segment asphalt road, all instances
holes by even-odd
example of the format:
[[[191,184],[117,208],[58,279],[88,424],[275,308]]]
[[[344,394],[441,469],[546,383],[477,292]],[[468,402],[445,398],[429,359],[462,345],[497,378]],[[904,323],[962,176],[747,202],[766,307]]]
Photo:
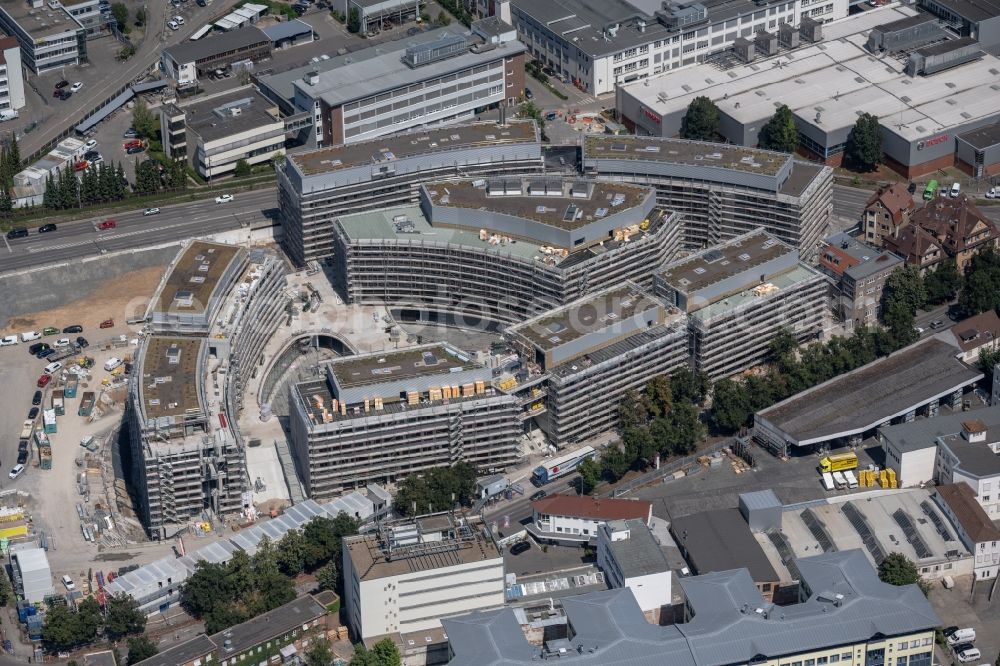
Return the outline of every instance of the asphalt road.
[[[155,245],[206,234],[238,229],[248,223],[268,217],[273,219],[277,213],[277,197],[275,188],[234,194],[233,202],[222,204],[214,203],[214,197],[187,203],[163,206],[159,215],[143,216],[143,209],[112,215],[117,225],[115,229],[98,231],[96,225],[108,218],[104,216],[58,223],[58,231],[40,234],[33,230],[27,238],[9,240],[3,239],[4,244],[0,246],[0,273],[33,268],[47,264],[76,260],[88,256]]]
[[[522,484],[525,490],[525,494],[509,501],[503,500],[483,512],[486,522],[496,521],[501,527],[504,523],[505,518],[509,519],[510,526],[509,531],[519,523],[526,522],[532,515],[530,496],[540,490],[527,481],[523,481]],[[562,494],[578,494],[575,485],[579,475],[574,474],[553,482],[543,487],[547,495]]]

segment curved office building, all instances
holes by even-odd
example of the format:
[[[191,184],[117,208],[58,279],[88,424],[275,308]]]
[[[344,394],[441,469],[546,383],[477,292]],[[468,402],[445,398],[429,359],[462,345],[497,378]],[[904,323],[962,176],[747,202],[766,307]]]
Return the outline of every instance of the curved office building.
[[[571,302],[584,294],[628,280],[649,286],[652,273],[674,256],[683,236],[679,216],[657,207],[653,189],[626,185],[539,177],[531,180],[519,178],[442,181],[423,184],[419,206],[341,216],[334,223],[336,273],[348,302],[388,304],[397,309],[402,320],[431,320],[473,326],[486,322],[515,323],[539,312]]]

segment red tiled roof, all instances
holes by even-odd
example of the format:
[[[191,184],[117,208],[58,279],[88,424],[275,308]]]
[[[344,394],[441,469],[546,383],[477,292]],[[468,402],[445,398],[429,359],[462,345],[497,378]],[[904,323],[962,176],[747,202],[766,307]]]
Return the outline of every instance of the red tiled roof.
[[[534,511],[544,514],[569,517],[584,518],[607,521],[612,520],[641,519],[648,522],[651,511],[651,503],[647,501],[623,499],[597,499],[587,496],[559,495],[553,495],[534,501],[531,505]]]
[[[906,262],[920,266],[924,256],[931,248],[938,248],[942,259],[945,256],[940,244],[935,237],[921,227],[911,223],[900,229],[897,236],[887,236],[883,238],[883,244],[885,248],[903,257]]]
[[[893,220],[894,225],[898,226],[904,222],[902,212],[906,210],[911,212],[916,208],[913,199],[903,184],[895,183],[888,187],[877,191],[868,199],[866,209],[878,203],[889,213]]]
[[[960,348],[965,352],[978,348],[984,345],[995,341],[1000,335],[1000,318],[993,309],[962,321],[955,325],[951,330]]]
[[[955,198],[945,197],[937,197],[911,216],[911,221],[935,236],[948,253],[952,255],[983,243],[996,239],[998,235],[996,225],[983,214],[964,193]],[[980,233],[983,237],[973,240]]]
[[[988,541],[1000,541],[1000,533],[977,500],[973,489],[965,483],[956,483],[940,486],[935,490],[938,494],[950,508],[969,537],[977,543]]]

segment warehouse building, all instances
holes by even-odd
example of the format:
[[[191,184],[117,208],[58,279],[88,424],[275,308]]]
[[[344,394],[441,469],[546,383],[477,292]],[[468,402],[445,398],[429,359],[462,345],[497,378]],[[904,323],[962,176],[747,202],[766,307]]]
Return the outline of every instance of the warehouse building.
[[[797,161],[787,154],[722,144],[633,136],[587,136],[583,144],[583,166],[585,174],[603,180],[655,186],[659,205],[683,215],[685,226],[685,244],[690,247],[707,247],[760,228],[798,250],[808,260],[816,253],[819,241],[826,233],[832,208],[832,169],[818,165]]]
[[[515,323],[544,310],[564,305],[588,293],[630,280],[648,286],[653,269],[671,259],[682,241],[679,216],[657,207],[651,188],[583,180],[509,177],[501,178],[428,182],[421,186],[421,208],[402,208],[343,216],[335,220],[335,272],[348,302],[382,304],[395,309],[400,320],[427,320],[471,326]]]
[[[239,62],[246,61],[256,62],[270,57],[272,50],[272,41],[267,35],[255,26],[246,26],[217,35],[205,37],[196,41],[186,41],[166,48],[161,52],[160,67],[164,74],[178,84],[190,84],[220,68],[224,70]]]
[[[26,104],[20,46],[15,37],[2,37],[0,41],[0,78],[4,83],[0,85],[0,111],[16,111],[23,108]]]
[[[689,355],[685,316],[677,310],[668,311],[663,304],[633,283],[624,283],[576,300],[563,307],[543,313],[507,329],[505,337],[526,362],[529,369],[528,379],[543,372],[545,381],[540,393],[530,393],[534,400],[544,399],[544,412],[534,417],[550,443],[560,447],[590,438],[596,433],[614,430],[619,425],[619,404],[629,390],[642,390],[650,379],[687,365]]]
[[[11,553],[11,569],[14,579],[15,591],[27,601],[33,604],[40,604],[48,597],[55,594],[51,569],[44,549],[36,547],[31,544],[23,544],[23,547],[15,547]]]
[[[853,550],[800,558],[795,562],[803,577],[799,596],[789,605],[778,607],[764,601],[745,568],[679,579],[686,599],[683,622],[665,626],[649,625],[631,590],[627,588],[589,593],[562,599],[566,621],[547,626],[543,640],[530,642],[512,609],[475,613],[443,621],[450,646],[451,666],[499,666],[528,665],[548,659],[567,659],[579,666],[615,666],[668,663],[686,666],[732,666],[758,661],[769,666],[798,662],[888,663],[891,645],[894,665],[929,666],[932,662],[935,630],[942,623],[917,585],[895,586],[882,582],[861,551]]]
[[[822,329],[830,287],[828,279],[814,269],[800,262],[798,251],[759,229],[668,265],[653,277],[653,292],[668,304],[687,314],[691,353],[695,368],[713,379],[731,376],[767,360],[771,341],[782,331],[790,331],[800,342],[813,338]]]
[[[87,28],[66,8],[59,2],[50,3],[43,0],[17,0],[0,3],[0,29],[7,35],[16,38],[21,50],[21,59],[25,67],[37,74],[42,74],[56,69],[88,62],[87,49]]]
[[[806,390],[755,414],[753,435],[757,442],[783,455],[789,447],[813,446],[822,449],[858,444],[878,427],[891,422],[910,422],[919,414],[936,416],[942,402],[961,409],[963,392],[983,378],[982,373],[969,368],[956,358],[957,347],[936,338],[928,338],[869,364]]]
[[[352,11],[357,13],[359,28],[358,33],[362,35],[376,34],[382,30],[417,20],[423,8],[420,0],[336,0],[335,4],[338,10],[342,12],[344,16],[350,16]]]
[[[994,176],[1000,173],[1000,123],[994,123],[964,133],[958,134],[956,138],[957,144],[957,166],[965,172],[976,178],[986,178]]]
[[[336,217],[356,212],[417,204],[423,181],[441,178],[495,176],[538,173],[543,169],[541,141],[534,121],[517,121],[499,125],[488,122],[420,130],[362,142],[290,155],[278,170],[279,204],[282,211],[285,249],[297,266],[333,255],[334,235],[331,230]]]
[[[379,352],[335,359],[326,365],[326,379],[297,383],[290,388],[290,424],[292,444],[309,497],[329,497],[378,480],[395,481],[409,474],[465,460],[487,474],[499,471],[516,462],[520,427],[518,402],[511,396],[499,392],[492,387],[492,371],[445,344],[431,344],[394,351]]]
[[[990,0],[920,0],[919,6],[937,17],[959,34],[968,35],[976,39],[986,51],[997,54],[1000,47],[1000,7]]]
[[[812,3],[800,0],[785,2],[752,2],[748,0],[704,0],[700,2],[676,1],[653,3],[636,0],[605,0],[597,4],[579,0],[552,0],[548,2],[511,0],[511,16],[520,39],[527,45],[530,55],[555,72],[558,77],[593,95],[614,92],[616,86],[703,61],[732,48],[738,40],[754,37],[761,32],[777,33],[784,24],[796,30],[803,21],[831,21],[848,16],[847,0]]]
[[[502,608],[504,604],[504,561],[491,530],[480,518],[461,516],[449,513],[437,513],[404,520],[378,523],[376,531],[343,539],[344,613],[354,641],[369,643],[369,639],[389,638],[398,643],[401,634],[440,628],[442,618],[476,611]]]
[[[696,96],[709,96],[720,109],[720,133],[731,142],[751,147],[758,143],[757,133],[773,114],[776,105],[785,104],[792,110],[799,133],[801,152],[830,165],[840,166],[848,135],[862,111],[880,117],[886,164],[910,179],[956,164],[956,135],[1000,121],[1000,86],[982,85],[1000,71],[1000,58],[981,52],[981,45],[970,39],[955,39],[916,49],[907,58],[875,57],[866,46],[871,28],[878,24],[914,16],[914,9],[902,7],[867,11],[842,23],[825,26],[826,40],[727,68],[705,63],[638,84],[621,87],[617,94],[617,107],[624,123],[638,133],[667,137],[677,135],[686,108]],[[941,69],[949,69],[946,76],[930,76]]]

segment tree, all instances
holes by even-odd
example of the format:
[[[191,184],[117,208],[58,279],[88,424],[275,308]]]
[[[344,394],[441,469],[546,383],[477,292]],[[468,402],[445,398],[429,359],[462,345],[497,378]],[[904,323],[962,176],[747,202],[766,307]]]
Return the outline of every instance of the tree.
[[[898,552],[892,552],[887,555],[878,568],[878,575],[880,580],[889,584],[899,586],[913,584],[920,582],[920,574],[915,564],[904,555]]]
[[[72,648],[79,644],[79,632],[75,614],[71,613],[65,605],[55,605],[46,614],[42,630],[42,638],[48,649],[54,652],[64,651]]]
[[[10,579],[7,574],[6,567],[2,567],[0,571],[0,606],[6,606],[11,601],[15,599]]]
[[[994,369],[1000,361],[1000,350],[984,349],[980,350],[978,358],[978,367],[984,375],[983,383],[987,386],[992,386],[993,381]]]
[[[146,615],[140,609],[139,605],[132,596],[123,593],[108,597],[106,603],[105,631],[109,639],[114,641],[128,635],[142,633],[146,625]]]
[[[127,665],[131,666],[154,656],[159,653],[158,647],[152,640],[145,636],[130,637],[127,642],[128,652]]]
[[[234,175],[238,177],[243,177],[251,175],[251,167],[245,159],[241,158],[236,162],[235,166]]]
[[[799,141],[798,132],[793,115],[788,106],[781,104],[771,118],[761,129],[759,133],[759,147],[766,149],[789,153],[793,153],[798,146]]]
[[[141,27],[145,25],[147,17],[145,8],[140,7],[136,10],[135,19],[135,23],[137,27]]]
[[[443,10],[438,13],[437,19],[437,23],[441,26],[448,26],[451,22],[451,17]]]
[[[131,44],[125,44],[119,51],[117,56],[119,60],[124,62],[132,57],[136,52],[136,48]]]
[[[584,460],[577,466],[577,470],[580,476],[580,494],[587,495],[591,494],[600,480],[601,470],[599,464],[592,459],[589,458]]]
[[[424,472],[422,476],[411,474],[399,484],[394,506],[399,513],[405,516],[417,515],[451,508],[457,504],[470,507],[473,502],[476,471],[472,465],[466,462],[461,462],[449,467],[435,468]]]
[[[128,29],[128,18],[129,14],[127,6],[119,1],[111,5],[111,12],[117,24],[118,30],[124,32]]]
[[[881,163],[883,154],[881,130],[877,116],[862,112],[849,134],[845,148],[845,160],[848,166],[858,171],[865,172],[873,171]]]
[[[181,604],[189,613],[196,617],[201,617],[209,613],[219,604],[232,598],[233,593],[227,586],[227,564],[199,561],[194,571],[181,587]]]
[[[719,133],[719,110],[712,100],[705,96],[700,96],[692,100],[682,120],[680,135],[684,139],[708,141],[715,141]]]
[[[155,194],[159,188],[160,183],[158,170],[154,162],[150,160],[145,160],[136,167],[136,182],[135,187],[138,194]]]
[[[80,644],[92,643],[96,638],[99,630],[103,623],[103,617],[101,609],[96,600],[92,597],[87,597],[77,606],[76,618],[78,638]]]
[[[622,447],[614,444],[611,444],[605,448],[601,458],[602,469],[605,475],[613,482],[617,481],[625,475],[631,467],[634,459],[630,459]]]
[[[670,373],[670,384],[674,401],[679,402],[687,402],[698,405],[703,402],[709,389],[710,383],[708,377],[705,373],[685,368],[679,368]]]
[[[715,427],[724,432],[730,432],[735,431],[747,424],[753,413],[749,396],[744,385],[738,383],[731,379],[724,379],[715,383],[713,390],[712,420]]]
[[[305,662],[306,666],[329,666],[333,661],[334,656],[329,643],[326,639],[319,638],[313,641],[305,656]]]
[[[318,587],[322,590],[326,590],[335,591],[337,587],[337,581],[339,573],[337,564],[331,561],[319,568],[316,572],[316,580]]]
[[[353,7],[348,12],[347,28],[350,33],[358,33],[361,28],[360,14],[357,8]]]
[[[21,158],[16,136],[14,134],[5,154],[11,167],[13,168],[13,172],[19,171]]]
[[[883,291],[881,304],[882,318],[898,348],[911,343],[916,340],[919,334],[914,329],[915,311],[926,303],[927,296],[919,270],[914,265],[906,264],[892,272],[886,281]]]
[[[939,263],[936,269],[929,272],[924,278],[927,302],[931,304],[938,305],[952,300],[956,295],[962,286],[962,278],[957,269],[955,261],[949,258]]]
[[[159,130],[159,124],[156,116],[149,109],[142,98],[137,98],[133,109],[132,120],[132,126],[135,130],[138,137],[142,139],[150,139],[154,138]]]
[[[388,638],[385,638],[375,643],[372,649],[378,666],[401,666],[401,656],[398,648],[395,642]]]

